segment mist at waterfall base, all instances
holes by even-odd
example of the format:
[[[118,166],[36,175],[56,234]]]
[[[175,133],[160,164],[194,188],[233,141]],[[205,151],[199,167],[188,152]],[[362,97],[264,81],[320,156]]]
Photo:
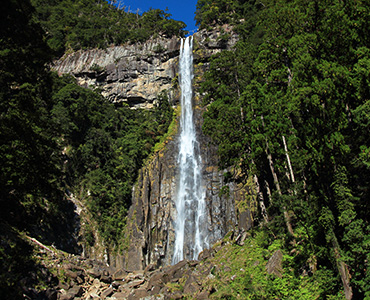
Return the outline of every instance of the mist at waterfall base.
[[[174,264],[184,259],[197,259],[199,253],[204,249],[209,247],[207,241],[208,235],[205,198],[205,191],[202,182],[202,178],[201,174],[202,164],[199,144],[197,140],[193,116],[192,98],[193,94],[192,86],[193,72],[193,56],[192,54],[193,38],[190,36],[181,41],[180,56],[180,77],[181,99],[181,112],[178,163],[179,173],[177,188],[177,197],[175,202],[177,213],[175,220],[175,235],[174,252],[172,262]]]

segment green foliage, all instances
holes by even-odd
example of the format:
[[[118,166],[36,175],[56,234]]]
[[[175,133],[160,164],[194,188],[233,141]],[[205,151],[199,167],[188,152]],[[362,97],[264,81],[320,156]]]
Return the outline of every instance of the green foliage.
[[[247,10],[240,9],[239,3],[235,1],[226,21],[234,23],[241,37],[233,52],[225,51],[213,57],[201,88],[207,109],[203,129],[219,146],[220,168],[232,167],[238,169],[245,182],[251,172],[257,175],[271,221],[269,227],[275,235],[290,241],[285,247],[297,252],[297,231],[304,237],[305,247],[295,259],[295,264],[303,264],[310,259],[334,274],[339,274],[329,295],[338,295],[339,284],[346,275],[338,269],[347,265],[350,283],[355,298],[363,298],[368,291],[367,257],[369,208],[369,135],[369,46],[369,6],[363,1],[280,1],[245,1],[243,5]],[[197,20],[203,27],[224,22],[211,8],[228,2],[199,1]],[[288,236],[285,228],[287,223],[286,214],[290,215],[296,237]],[[286,298],[284,281],[279,281],[280,297]],[[282,139],[286,139],[286,149]]]
[[[62,55],[65,51],[70,49],[75,50],[99,47],[104,48],[113,44],[118,45],[127,42],[143,42],[155,35],[161,34],[170,37],[175,35],[182,36],[186,33],[183,29],[187,26],[183,22],[170,19],[171,15],[166,11],[158,9],[151,9],[141,15],[125,11],[125,7],[120,9],[104,0],[92,1],[94,0],[84,0],[72,1],[68,0],[58,1],[32,0],[37,12],[37,18],[47,33],[47,43],[57,54]]]
[[[205,28],[210,29],[217,25],[230,24],[234,25],[239,24],[243,24],[244,30],[249,30],[256,25],[253,22],[254,16],[258,8],[265,5],[261,1],[247,0],[239,0],[235,1],[229,0],[198,0],[196,7],[195,17],[196,23],[201,29]]]
[[[335,275],[333,271],[324,267],[320,268],[313,274],[308,274],[306,269],[307,265],[299,269],[297,268],[296,257],[299,256],[299,252],[290,253],[284,252],[284,241],[273,237],[265,230],[256,229],[245,241],[243,246],[236,245],[226,237],[224,239],[222,251],[217,251],[214,256],[205,262],[213,266],[210,277],[202,285],[212,287],[213,292],[210,296],[211,299],[297,299],[305,300],[314,299],[345,299],[342,294],[336,292],[337,285],[334,279]],[[283,252],[283,258],[281,271],[281,276],[273,274],[268,274],[266,267],[269,259],[278,250]],[[219,247],[216,243],[215,248]]]
[[[60,174],[58,154],[55,152],[56,148],[55,131],[48,117],[48,111],[50,107],[48,100],[50,79],[45,71],[45,65],[50,57],[48,49],[43,40],[42,30],[32,19],[32,6],[26,1],[8,1],[1,13],[2,19],[8,21],[7,26],[1,26],[0,71],[0,137],[1,141],[0,150],[0,180],[1,190],[0,195],[1,219],[17,223],[26,227],[30,220],[25,219],[26,215],[36,221],[41,219],[46,206],[50,198],[59,198],[57,180]]]
[[[92,8],[113,9],[104,1],[33,1],[39,5],[37,13],[27,0],[8,0],[0,13],[4,23],[1,27],[0,50],[0,186],[0,216],[1,220],[0,265],[1,272],[0,281],[1,298],[19,298],[23,294],[20,282],[29,287],[36,286],[40,276],[29,270],[40,271],[32,260],[31,248],[13,232],[15,228],[20,231],[26,231],[41,241],[77,254],[81,250],[74,239],[76,227],[70,222],[76,218],[74,205],[65,199],[73,193],[78,195],[97,225],[106,246],[113,247],[121,240],[127,212],[131,199],[131,190],[143,161],[151,152],[153,147],[166,132],[174,116],[165,93],[159,96],[158,107],[150,111],[132,110],[127,106],[113,105],[96,92],[79,86],[72,76],[59,77],[48,70],[52,56],[47,43],[54,44],[56,50],[62,50],[66,43],[78,45],[84,41],[63,22],[71,22],[79,32],[89,39],[100,32],[91,28],[91,22],[73,24],[75,19],[87,17],[87,12],[80,7],[85,6],[92,13],[99,14],[99,9],[94,12]],[[153,10],[147,13],[147,17],[154,16],[154,22],[161,22],[155,30],[160,31],[167,25],[168,14]],[[54,20],[46,40],[37,18],[42,14],[42,25],[47,26],[46,20]],[[85,229],[85,241],[90,247],[96,242],[88,224]],[[183,28],[183,23],[172,23],[165,32]],[[33,277],[35,282],[24,282],[24,277]],[[90,21],[101,20],[90,16]],[[96,71],[100,70],[99,66],[93,66]],[[71,35],[63,35],[67,30]],[[57,41],[61,32],[63,36]]]
[[[0,294],[1,298],[7,298],[20,299],[23,294],[19,282],[23,276],[32,270],[35,270],[35,263],[32,258],[32,247],[19,237],[17,232],[13,229],[4,224],[1,224],[1,229],[0,233],[1,237],[0,250],[0,290]]]
[[[157,107],[152,111],[131,110],[128,106],[116,107],[101,96],[93,91],[78,86],[68,77],[57,79],[60,85],[55,88],[53,95],[52,121],[57,125],[62,139],[60,145],[69,151],[65,153],[65,182],[70,190],[78,192],[82,185],[87,194],[85,202],[97,223],[101,234],[105,241],[113,244],[117,243],[123,230],[126,214],[131,201],[131,189],[136,179],[138,169],[141,167],[143,161],[151,152],[159,137],[165,134],[173,116],[166,93],[159,95],[159,102]]]
[[[231,14],[235,8],[235,2],[230,0],[223,0],[213,1],[203,0],[199,0],[197,3],[196,18],[195,16],[196,24],[203,28],[207,25],[212,25],[230,23],[232,15]]]

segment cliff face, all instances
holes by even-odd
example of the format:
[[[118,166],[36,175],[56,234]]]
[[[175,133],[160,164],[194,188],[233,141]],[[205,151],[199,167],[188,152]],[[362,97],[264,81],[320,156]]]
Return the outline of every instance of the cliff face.
[[[170,264],[172,260],[175,236],[174,229],[174,218],[176,214],[175,203],[178,173],[177,161],[178,145],[178,135],[174,135],[168,140],[165,148],[157,153],[140,171],[138,181],[133,191],[133,202],[129,212],[123,255],[110,262],[114,265],[130,270],[143,269],[150,265],[157,267]],[[225,182],[223,174],[226,170],[220,171],[217,166],[218,161],[217,154],[217,146],[211,143],[208,137],[204,136],[201,130],[202,122],[202,115],[205,108],[201,108],[201,96],[197,89],[198,83],[194,81],[194,117],[197,130],[198,140],[201,146],[203,184],[206,191],[206,196],[209,234],[209,241],[211,245],[230,231],[244,232],[253,225],[254,214],[257,209],[253,194],[244,185],[233,182]],[[194,78],[201,78],[208,65],[209,56],[224,49],[228,49],[237,41],[234,34],[227,40],[218,39],[220,32],[209,33],[202,30],[194,35],[194,57],[195,61]]]
[[[178,95],[176,85],[178,70],[178,62],[180,43],[180,39],[175,37],[169,39],[160,37],[143,43],[129,44],[102,49],[95,49],[84,51],[78,51],[64,56],[59,60],[54,62],[53,68],[59,75],[66,74],[74,75],[81,86],[100,89],[103,96],[113,102],[125,102],[133,108],[152,108],[155,103],[159,93],[166,91],[171,102],[177,101]],[[198,45],[205,57],[232,46],[236,40],[235,34],[231,34],[228,39],[221,39],[222,36],[231,32],[231,28],[223,26],[222,30],[216,30],[212,32],[202,31],[196,33]]]
[[[172,80],[176,77],[180,42],[178,38],[166,39],[159,38],[143,43],[112,47],[105,49],[95,49],[87,51],[80,51],[67,55],[55,62],[53,68],[60,74],[71,74],[77,78],[78,83],[82,86],[101,89],[103,97],[104,96],[113,102],[125,102],[135,108],[152,108],[159,93],[165,90],[169,93],[170,99],[174,100],[173,89],[173,84]]]
[[[55,68],[60,74],[69,73],[75,76],[81,85],[101,88],[103,95],[114,102],[126,102],[133,108],[151,108],[155,103],[157,95],[162,91],[166,91],[172,104],[178,102],[179,91],[176,83],[178,70],[180,40],[174,38],[170,40],[158,39],[145,43],[111,48],[104,50],[93,50],[74,53],[55,63]],[[137,183],[133,189],[132,205],[127,218],[127,226],[123,243],[121,254],[108,255],[109,262],[112,266],[134,270],[144,269],[149,265],[159,266],[170,264],[173,254],[175,205],[177,177],[178,136],[175,134],[167,140],[164,148],[153,156],[140,171]],[[201,96],[197,88],[204,72],[207,68],[211,54],[231,48],[238,38],[227,25],[212,32],[201,31],[194,34],[194,116],[198,137],[201,147],[203,184],[205,188],[208,214],[209,241],[211,245],[231,230],[244,231],[252,227],[256,203],[252,194],[242,185],[235,182],[224,182],[224,171],[218,170],[217,147],[201,132],[203,108],[201,108]]]
[[[165,149],[155,154],[152,160],[140,170],[138,181],[133,190],[133,203],[129,212],[127,229],[126,229],[123,255],[115,258],[110,263],[117,267],[133,270],[144,269],[150,265],[157,267],[170,264],[172,260],[175,236],[174,229],[174,216],[176,216],[175,199],[177,192],[177,178],[178,174],[177,161],[178,144],[177,140],[178,136],[174,136],[167,144]],[[209,235],[210,246],[230,231],[244,232],[252,227],[255,213],[257,209],[254,195],[248,191],[244,185],[224,181],[224,171],[218,170],[217,163],[216,147],[210,143],[209,139],[198,131],[198,140],[201,145],[203,165],[202,171],[206,194]],[[198,119],[201,115],[202,110],[198,109],[194,112]]]

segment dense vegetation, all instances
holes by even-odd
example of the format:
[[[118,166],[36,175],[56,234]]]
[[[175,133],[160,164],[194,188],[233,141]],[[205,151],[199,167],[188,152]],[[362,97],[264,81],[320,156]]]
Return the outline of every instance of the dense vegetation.
[[[198,0],[196,19],[201,29],[229,23],[233,24],[240,35],[235,51],[225,51],[213,57],[202,84],[207,109],[203,130],[219,145],[220,167],[229,169],[225,175],[245,183],[255,182],[260,206],[260,223],[265,225],[254,230],[243,248],[232,244],[221,255],[236,263],[230,267],[238,279],[227,283],[216,271],[217,298],[276,299],[344,299],[370,298],[370,208],[369,204],[370,168],[370,7],[366,1],[286,0]],[[78,251],[78,244],[71,244],[73,209],[65,199],[73,194],[81,197],[94,219],[105,242],[113,247],[120,238],[137,170],[160,136],[165,133],[172,118],[172,111],[164,94],[155,111],[136,111],[109,103],[97,93],[77,86],[71,77],[58,77],[46,68],[54,54],[62,55],[66,51],[146,40],[156,34],[183,35],[184,24],[170,19],[169,13],[153,9],[141,15],[125,12],[101,0],[55,1],[30,0],[35,7],[27,0],[7,0],[1,9],[0,46],[0,236],[0,298],[16,298],[21,295],[18,284],[23,275],[36,267],[29,245],[19,238],[21,232],[29,232],[41,240],[59,241],[62,248]],[[250,264],[270,256],[277,249],[284,251],[284,272],[282,277],[266,277],[262,264]],[[86,235],[86,243],[93,243],[93,235]]]
[[[125,7],[118,8],[114,5],[109,3],[105,0],[99,0],[95,1],[87,0],[31,0],[37,11],[36,19],[40,22],[47,34],[47,42],[50,48],[60,55],[66,51],[98,47],[103,48],[112,45],[118,45],[127,42],[142,42],[156,35],[164,35],[170,37],[174,35],[182,36],[186,33],[184,29],[187,25],[183,22],[170,19],[171,15],[166,11],[158,9],[152,9],[141,14],[125,11]]]
[[[337,1],[273,0],[257,1],[199,0],[196,19],[201,27],[206,28],[215,24],[232,23],[241,36],[234,51],[225,51],[213,57],[210,67],[202,85],[207,109],[203,130],[219,145],[220,167],[229,167],[229,174],[241,181],[255,180],[262,217],[268,237],[282,240],[285,253],[296,253],[290,258],[295,263],[288,266],[293,269],[294,280],[299,280],[303,269],[309,270],[309,274],[318,280],[328,280],[326,275],[320,279],[317,274],[333,273],[331,289],[302,299],[340,299],[343,291],[347,299],[362,299],[370,296],[370,226],[369,222],[370,212],[369,200],[370,196],[370,39],[370,7],[367,1]],[[291,299],[296,285],[285,292],[284,299]],[[273,299],[256,293],[256,299]]]
[[[8,0],[3,6],[1,13],[0,85],[0,220],[1,231],[0,256],[0,298],[17,298],[21,292],[18,281],[35,267],[30,249],[17,233],[26,232],[42,241],[52,243],[71,252],[79,252],[79,247],[73,237],[75,233],[73,228],[74,208],[66,198],[75,195],[81,196],[106,246],[114,247],[122,234],[127,210],[131,200],[131,189],[143,161],[151,152],[159,137],[165,134],[173,116],[166,94],[159,95],[159,105],[152,111],[131,110],[128,106],[111,104],[98,93],[78,86],[72,76],[59,77],[48,70],[47,66],[51,61],[53,53],[48,46],[51,42],[36,19],[36,12],[28,0]],[[93,236],[86,235],[87,243],[93,243]],[[98,1],[82,1],[87,7]]]

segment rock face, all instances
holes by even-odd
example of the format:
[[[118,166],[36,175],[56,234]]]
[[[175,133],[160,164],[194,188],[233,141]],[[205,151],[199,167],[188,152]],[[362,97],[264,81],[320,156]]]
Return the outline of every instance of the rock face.
[[[156,154],[140,171],[138,181],[133,191],[133,202],[129,212],[127,229],[125,235],[126,239],[122,256],[118,256],[110,261],[112,265],[130,270],[142,270],[149,266],[159,267],[171,264],[173,253],[173,246],[175,238],[174,227],[174,219],[176,215],[175,203],[178,172],[177,164],[178,142],[178,136],[174,135],[168,140],[165,148]],[[194,90],[194,116],[203,164],[202,168],[203,182],[205,186],[208,215],[209,241],[211,245],[231,230],[245,231],[253,225],[253,214],[256,210],[256,201],[247,201],[246,197],[247,191],[243,186],[233,182],[225,182],[223,174],[227,170],[219,171],[217,165],[217,146],[212,144],[208,137],[204,136],[201,130],[203,109],[200,105],[201,98],[197,90]],[[230,47],[235,40],[218,44],[218,40],[212,41],[209,36],[217,36],[216,33],[208,33],[204,31],[194,35],[195,57],[199,63],[195,68],[195,78],[207,69],[209,55]],[[238,203],[244,203],[242,212],[238,208]]]
[[[177,80],[180,40],[176,38],[169,39],[157,38],[142,44],[135,44],[109,48],[104,50],[98,49],[73,53],[54,63],[54,68],[60,74],[73,74],[81,85],[101,89],[103,95],[113,102],[126,102],[133,108],[152,108],[160,91],[166,91],[172,104],[178,101],[179,94]],[[109,265],[130,270],[142,270],[151,265],[155,267],[169,265],[173,256],[175,204],[177,179],[177,170],[178,136],[175,134],[166,141],[166,147],[152,157],[140,171],[137,183],[133,190],[133,198],[128,217],[122,254],[107,254]],[[197,88],[199,84],[198,80],[207,69],[211,55],[224,50],[230,50],[237,41],[237,37],[230,26],[225,25],[211,32],[203,30],[194,34],[194,101],[194,119],[201,148],[203,181],[205,190],[208,213],[209,243],[211,245],[231,230],[243,232],[252,226],[254,213],[256,209],[256,202],[247,197],[248,191],[241,185],[234,182],[224,182],[224,171],[217,170],[217,147],[201,132],[203,108],[200,108],[201,96]],[[95,257],[103,257],[94,253]]]
[[[170,39],[161,37],[142,43],[121,45],[103,49],[94,49],[85,51],[81,50],[64,56],[53,64],[53,68],[59,75],[66,74],[74,75],[81,86],[101,89],[103,96],[113,102],[125,102],[133,108],[143,108],[150,109],[155,105],[157,97],[162,91],[166,91],[171,102],[177,101],[178,93],[176,85],[178,73],[178,62],[180,43],[180,39],[176,37]],[[203,30],[195,34],[199,49],[204,51],[201,56],[207,57],[224,49],[230,49],[237,39],[236,35],[232,33],[230,26],[225,25],[220,29],[210,32]],[[222,38],[225,34],[229,34],[228,39]],[[202,58],[197,54],[196,59]]]
[[[158,267],[170,264],[173,256],[173,244],[175,239],[174,224],[174,217],[176,213],[175,203],[177,176],[177,136],[175,136],[168,143],[165,149],[157,153],[150,162],[140,170],[138,181],[133,191],[133,203],[129,211],[127,231],[125,235],[126,239],[124,247],[123,256],[118,256],[111,264],[117,267],[123,267],[129,270],[139,270],[151,265]],[[218,171],[217,164],[216,147],[211,145],[209,140],[199,132],[198,139],[202,145],[203,167],[202,171],[206,192],[206,198],[208,214],[208,226],[210,233],[209,240],[211,245],[231,230],[243,232],[251,227],[253,223],[254,213],[257,209],[255,200],[251,202],[246,200],[246,188],[234,182],[224,182],[223,171]],[[249,207],[241,212],[237,207],[239,203],[246,203]],[[200,110],[195,113],[200,116]],[[228,192],[222,192],[225,188]]]
[[[157,38],[141,44],[141,43],[128,45],[111,47],[106,49],[96,49],[85,51],[80,51],[67,55],[55,62],[53,68],[60,74],[70,74],[76,77],[78,82],[82,86],[102,89],[102,95],[114,102],[127,102],[131,107],[140,108],[152,108],[159,93],[165,90],[169,93],[170,99],[174,98],[172,92],[173,80],[176,76],[180,42],[178,38],[167,39],[161,38]]]

